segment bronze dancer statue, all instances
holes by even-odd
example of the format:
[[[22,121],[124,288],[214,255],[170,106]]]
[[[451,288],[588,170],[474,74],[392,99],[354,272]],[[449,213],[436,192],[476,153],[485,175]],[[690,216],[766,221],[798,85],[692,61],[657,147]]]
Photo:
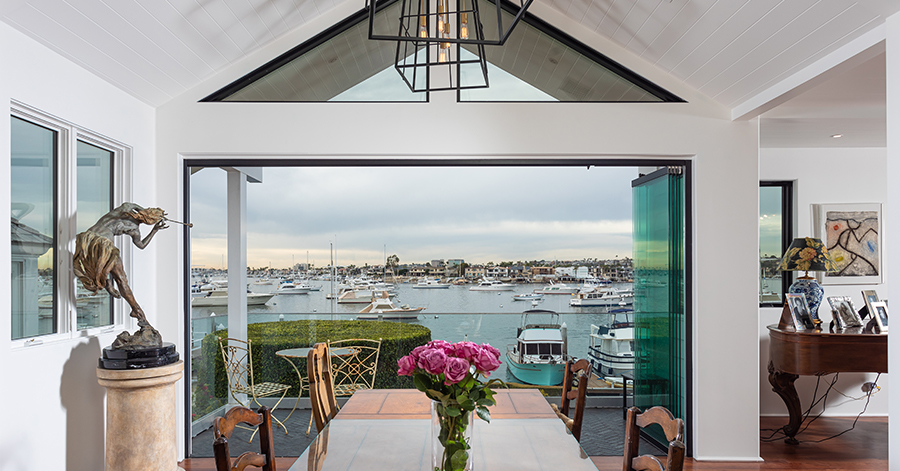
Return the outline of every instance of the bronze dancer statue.
[[[76,246],[73,259],[74,272],[85,288],[95,293],[102,288],[115,298],[123,297],[132,309],[130,315],[138,320],[140,330],[132,336],[126,332],[121,333],[111,348],[134,348],[159,346],[163,343],[158,332],[150,326],[142,309],[133,296],[118,249],[113,242],[114,235],[129,235],[135,246],[144,249],[159,230],[167,228],[165,211],[159,208],[145,208],[133,203],[124,203],[102,217],[92,226],[76,236]],[[141,239],[140,224],[153,225],[151,231]],[[110,278],[115,282],[118,289],[113,288]]]

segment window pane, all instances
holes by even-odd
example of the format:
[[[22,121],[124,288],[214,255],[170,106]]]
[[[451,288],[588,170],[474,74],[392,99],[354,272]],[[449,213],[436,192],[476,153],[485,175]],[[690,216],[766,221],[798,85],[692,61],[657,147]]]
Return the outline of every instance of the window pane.
[[[57,132],[12,116],[11,121],[11,202],[12,340],[57,332],[55,289],[56,284],[54,247],[56,243],[55,234],[56,211],[55,207]]]
[[[759,297],[760,303],[770,303],[781,304],[783,298],[782,285],[782,278],[783,272],[776,270],[783,252],[784,229],[783,200],[783,186],[761,186],[760,190],[759,203],[760,213],[759,218],[760,276]]]
[[[77,147],[77,203],[76,224],[77,232],[83,232],[92,225],[102,216],[112,209],[112,170],[113,152],[78,140]],[[113,324],[113,305],[111,296],[106,291],[100,291],[95,294],[83,288],[81,281],[76,279],[77,329]]]
[[[485,58],[488,63],[489,88],[460,90],[460,101],[528,101],[573,102],[648,102],[681,101],[667,92],[655,89],[639,76],[626,70],[598,52],[579,44],[548,25],[542,25],[526,17],[512,32],[504,45],[485,47]],[[483,15],[486,38],[496,34],[497,20]],[[479,10],[488,13],[496,12],[495,4],[488,0],[481,0]],[[513,17],[509,12],[504,11],[504,24],[511,22]]]

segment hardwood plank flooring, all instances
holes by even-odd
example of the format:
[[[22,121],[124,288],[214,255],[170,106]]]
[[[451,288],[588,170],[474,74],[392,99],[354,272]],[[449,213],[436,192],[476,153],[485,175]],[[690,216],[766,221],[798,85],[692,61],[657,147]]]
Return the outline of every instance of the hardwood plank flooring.
[[[807,430],[799,435],[800,445],[789,445],[780,440],[760,443],[760,454],[764,462],[718,462],[686,460],[684,470],[751,471],[818,470],[847,471],[883,471],[888,469],[887,417],[860,418],[854,429],[836,438],[820,443],[814,441],[829,437],[850,428],[854,418],[843,418],[827,417],[813,422]],[[213,458],[195,458],[182,461],[179,465],[187,471],[215,471]],[[621,471],[622,459],[617,456],[591,457],[599,471]],[[762,417],[760,429],[776,429],[786,423],[787,417]],[[276,466],[280,470],[287,470],[297,458],[277,458]],[[762,431],[763,437],[769,433]]]

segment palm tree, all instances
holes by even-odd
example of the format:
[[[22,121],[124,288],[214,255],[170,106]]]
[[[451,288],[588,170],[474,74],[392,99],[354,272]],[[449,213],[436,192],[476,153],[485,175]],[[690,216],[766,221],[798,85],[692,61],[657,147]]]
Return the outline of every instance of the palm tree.
[[[392,275],[394,274],[394,270],[398,265],[400,260],[398,256],[395,254],[390,255],[392,256],[387,257],[386,262],[387,267],[391,271]]]

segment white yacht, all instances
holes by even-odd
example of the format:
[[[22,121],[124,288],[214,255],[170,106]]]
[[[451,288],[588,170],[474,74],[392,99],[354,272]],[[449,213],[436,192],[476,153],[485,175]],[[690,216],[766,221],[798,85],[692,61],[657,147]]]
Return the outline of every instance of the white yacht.
[[[191,298],[191,307],[226,306],[228,303],[228,294],[226,289],[215,289],[217,290],[208,291],[206,295]],[[253,293],[247,292],[247,306],[264,305],[275,295],[272,293]]]
[[[569,295],[577,293],[579,290],[579,288],[560,283],[555,283],[551,281],[549,285],[539,289],[534,290],[535,293],[542,294],[552,295],[557,294],[562,294]]]
[[[623,309],[624,319],[617,315],[609,326],[603,326],[591,325],[591,335],[588,355],[594,365],[595,371],[601,376],[614,382],[622,382],[622,374],[633,372],[634,364],[634,347],[633,324],[626,315],[631,311]]]
[[[450,285],[449,283],[441,283],[436,279],[422,278],[412,287],[415,289],[449,289]]]
[[[398,307],[391,301],[385,290],[381,297],[376,297],[371,299],[371,303],[360,311],[360,315],[356,316],[358,320],[375,320],[379,319],[386,320],[409,319],[417,319],[418,313],[425,309],[424,307],[410,307],[406,305]]]
[[[483,279],[477,284],[469,288],[470,291],[511,291],[515,289],[515,285],[501,282],[501,281],[486,278]]]
[[[311,288],[307,285],[300,284],[296,284],[292,281],[281,282],[275,293],[279,295],[296,294],[308,294]]]
[[[611,288],[602,288],[586,292],[582,291],[575,294],[569,302],[570,306],[582,307],[587,306],[601,306],[614,307],[631,306],[633,303],[633,292]]]
[[[363,304],[370,303],[373,298],[381,298],[385,296],[391,298],[395,294],[386,290],[364,289],[346,289],[337,296],[337,304]]]

